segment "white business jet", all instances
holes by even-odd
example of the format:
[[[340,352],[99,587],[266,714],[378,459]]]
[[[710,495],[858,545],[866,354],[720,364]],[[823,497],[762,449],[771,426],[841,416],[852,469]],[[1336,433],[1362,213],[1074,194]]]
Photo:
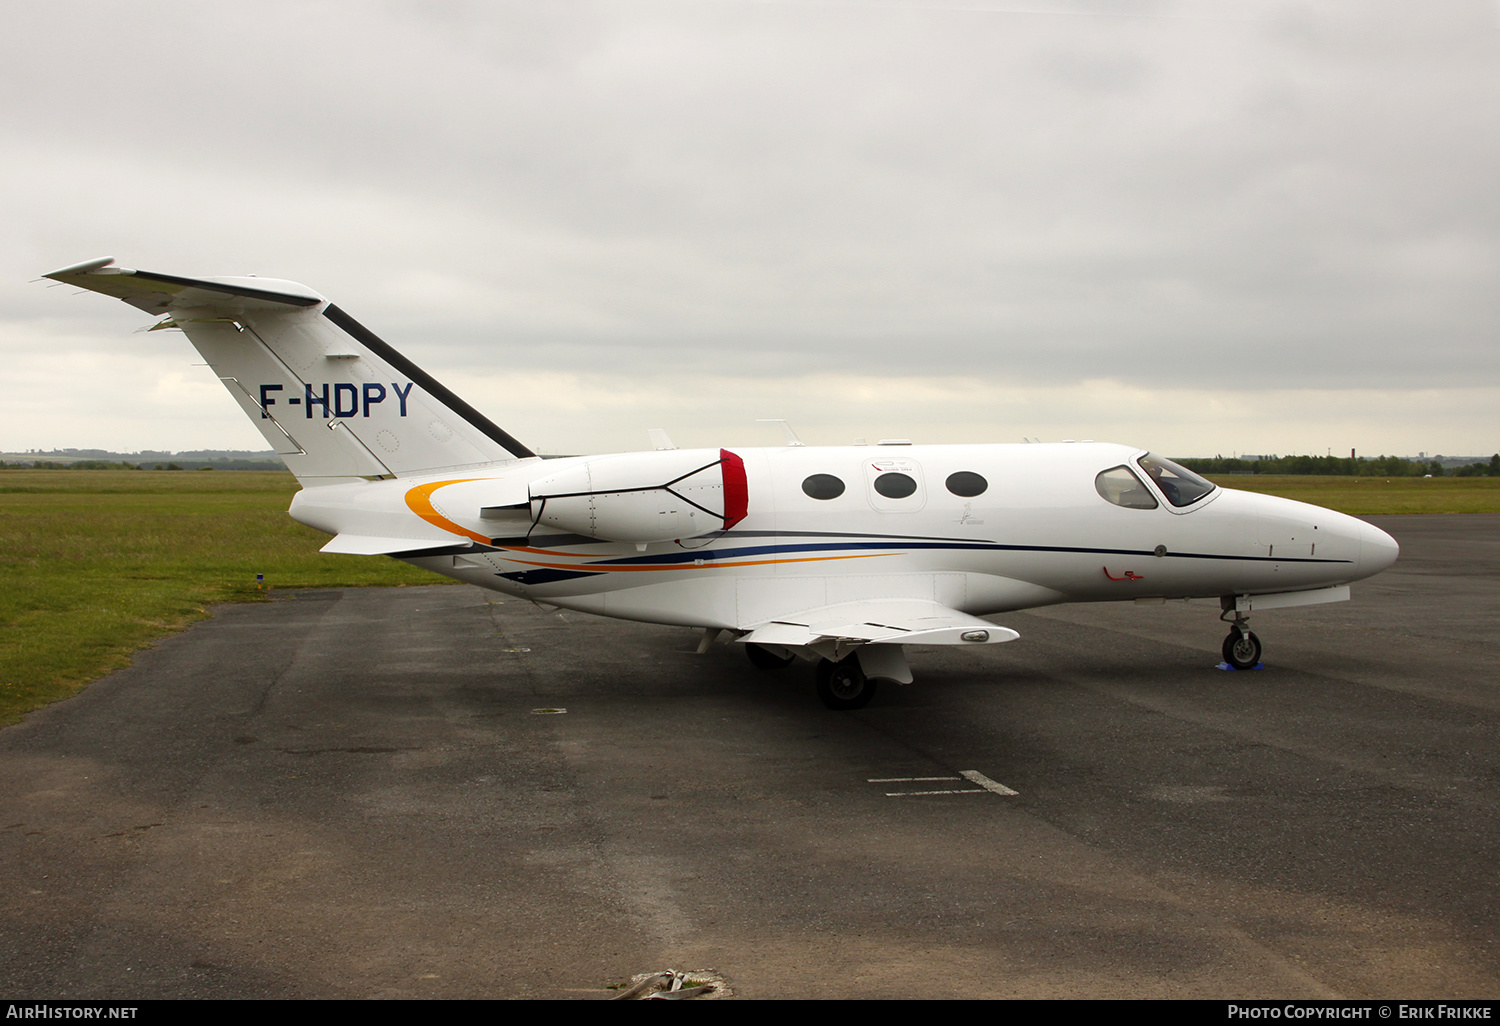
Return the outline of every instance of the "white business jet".
[[[1391,536],[1357,519],[1304,503],[1221,488],[1168,460],[1131,446],[1094,443],[912,446],[902,440],[855,446],[678,450],[658,432],[655,451],[543,460],[324,297],[297,283],[254,277],[188,278],[124,268],[103,257],[45,275],[165,316],[154,328],[182,330],[303,486],[289,508],[292,518],[333,535],[324,552],[388,555],[450,577],[550,606],[704,630],[702,649],[725,632],[763,668],[816,659],[818,695],[835,710],[865,706],[879,681],[911,682],[905,645],[994,645],[1019,635],[980,617],[1067,601],[1214,599],[1231,627],[1221,652],[1236,670],[1257,667],[1262,646],[1247,624],[1251,610],[1347,600],[1350,584],[1391,566],[1399,551]]]

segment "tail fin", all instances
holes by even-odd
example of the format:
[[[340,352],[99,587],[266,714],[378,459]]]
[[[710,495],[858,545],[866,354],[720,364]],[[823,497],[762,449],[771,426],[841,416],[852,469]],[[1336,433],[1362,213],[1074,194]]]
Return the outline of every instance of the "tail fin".
[[[253,277],[187,278],[117,267],[110,257],[50,272],[45,277],[116,297],[144,311],[169,315],[152,329],[181,328],[299,481],[311,485],[327,479],[402,477],[534,457],[533,453],[324,297],[297,283]]]

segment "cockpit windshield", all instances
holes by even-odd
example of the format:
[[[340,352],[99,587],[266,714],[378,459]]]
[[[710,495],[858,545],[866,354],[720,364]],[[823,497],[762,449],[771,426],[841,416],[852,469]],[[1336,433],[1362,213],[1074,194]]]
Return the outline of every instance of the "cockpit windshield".
[[[1173,506],[1184,507],[1195,503],[1215,490],[1215,485],[1189,470],[1167,459],[1149,453],[1139,458],[1138,463]]]

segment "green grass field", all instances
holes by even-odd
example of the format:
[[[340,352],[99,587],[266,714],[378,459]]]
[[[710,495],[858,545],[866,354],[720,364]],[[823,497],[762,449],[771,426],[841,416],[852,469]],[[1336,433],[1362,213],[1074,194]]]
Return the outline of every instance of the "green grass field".
[[[128,662],[132,652],[204,615],[210,603],[265,599],[254,578],[261,573],[270,589],[443,583],[445,579],[383,557],[324,556],[317,551],[328,536],[294,523],[285,512],[297,487],[290,474],[271,472],[0,470],[0,723],[14,722],[30,710],[72,694],[89,681]],[[1356,514],[1474,512],[1500,512],[1500,478],[1430,478],[1246,477],[1221,477],[1224,486],[1281,495]]]
[[[1211,478],[1223,487],[1276,495],[1356,515],[1457,513],[1500,513],[1500,478],[1476,477],[1464,478],[1300,476],[1286,475],[1225,476]]]
[[[329,556],[317,552],[328,536],[295,523],[285,512],[298,485],[286,472],[13,471],[0,471],[0,723],[14,722],[27,711],[71,694],[90,680],[127,663],[133,651],[205,614],[208,604],[264,598],[254,579],[261,573],[271,588],[290,588],[441,583],[445,579],[383,557]]]

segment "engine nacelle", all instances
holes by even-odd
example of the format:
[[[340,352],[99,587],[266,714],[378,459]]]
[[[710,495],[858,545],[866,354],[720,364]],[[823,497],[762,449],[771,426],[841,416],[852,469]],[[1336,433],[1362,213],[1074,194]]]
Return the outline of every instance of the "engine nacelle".
[[[726,531],[745,517],[748,504],[748,491],[742,459],[729,451],[703,449],[631,453],[603,457],[575,465],[555,475],[530,483],[531,512],[535,523],[602,540],[637,543],[670,541]]]

